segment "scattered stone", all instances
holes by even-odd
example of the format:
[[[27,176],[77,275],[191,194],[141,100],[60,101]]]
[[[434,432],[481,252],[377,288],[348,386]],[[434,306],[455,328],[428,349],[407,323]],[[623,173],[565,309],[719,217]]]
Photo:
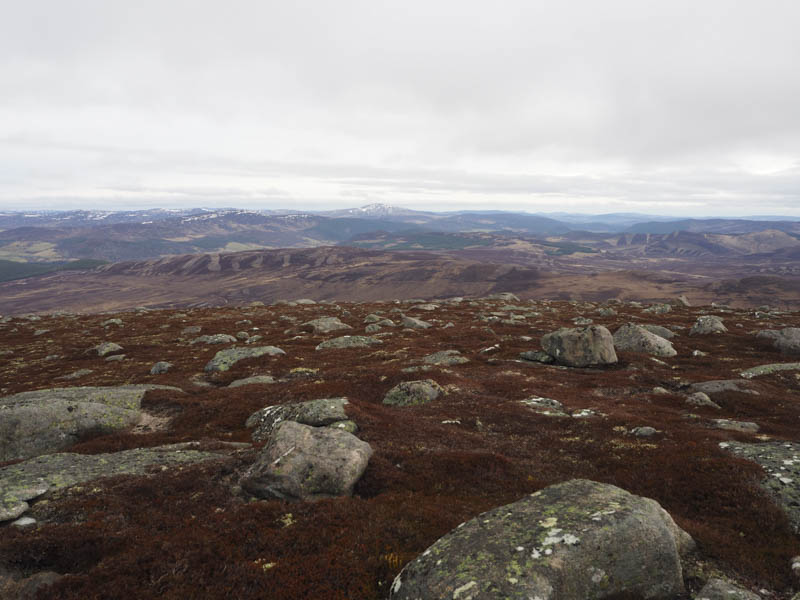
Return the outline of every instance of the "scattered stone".
[[[692,356],[695,357],[703,357],[708,356],[708,353],[696,349],[692,351]]]
[[[444,391],[434,380],[428,379],[400,383],[391,389],[385,396],[382,402],[384,405],[397,406],[401,407],[415,405],[424,404],[436,399]]]
[[[577,326],[587,326],[592,324],[594,320],[584,317],[580,316],[575,318],[571,321]]]
[[[671,392],[667,389],[661,386],[657,386],[653,388],[652,392],[659,395],[670,394]]]
[[[710,407],[716,409],[722,409],[719,405],[711,400],[711,399],[706,393],[702,392],[696,392],[689,395],[686,399],[686,403],[693,406],[698,407]]]
[[[690,536],[678,527],[664,509],[653,500],[633,495],[615,486],[584,480],[573,480],[551,486],[511,504],[491,510],[463,524],[440,539],[402,570],[391,587],[390,599],[407,600],[422,598],[556,598],[560,600],[582,600],[620,595],[647,598],[674,598],[684,593],[681,559],[693,546]]]
[[[543,351],[526,351],[519,354],[519,357],[526,361],[537,362],[545,364],[550,364],[554,362],[554,358],[545,352]]]
[[[154,364],[150,370],[151,375],[165,374],[172,368],[173,364],[169,362],[163,361],[159,361]]]
[[[686,307],[691,307],[691,303],[690,302],[685,295],[680,295],[676,300],[679,305]]]
[[[372,454],[371,446],[348,432],[326,427],[320,428],[289,421],[284,421],[278,424],[259,458],[247,471],[241,481],[242,488],[256,497],[290,500],[310,500],[350,495],[355,484],[362,475]]]
[[[315,347],[316,350],[351,348],[362,348],[384,343],[382,341],[374,337],[368,336],[343,336],[324,341]]]
[[[57,380],[72,380],[80,378],[95,372],[91,369],[80,369],[66,375],[61,376],[54,378]]]
[[[717,380],[693,383],[688,387],[694,392],[702,392],[710,396],[714,396],[716,394],[730,391],[757,395],[760,393],[752,388],[754,384],[749,382],[738,379],[732,380]]]
[[[338,398],[327,398],[280,405],[268,406],[252,414],[247,420],[245,424],[247,428],[255,428],[252,434],[253,441],[262,441],[269,438],[278,424],[284,421],[291,421],[315,427],[327,426],[335,423],[349,420],[345,410],[348,400],[344,397]]]
[[[296,330],[308,332],[314,334],[321,334],[348,329],[352,329],[352,327],[344,323],[336,317],[322,317],[304,323],[298,326]]]
[[[758,433],[759,427],[756,423],[752,422],[737,421],[728,419],[712,419],[711,422],[712,427],[720,429],[745,433]]]
[[[311,299],[303,298],[302,299],[298,299],[294,301],[293,300],[294,304],[299,305],[313,305],[317,304],[317,302]]]
[[[220,372],[229,370],[235,364],[239,361],[244,359],[260,357],[266,355],[271,356],[286,355],[283,350],[274,346],[262,346],[264,347],[242,348],[234,348],[218,351],[213,359],[205,365],[204,371],[209,372]]]
[[[443,350],[426,356],[422,359],[424,363],[432,365],[451,366],[462,364],[469,362],[469,359],[461,355],[460,351],[454,350]]]
[[[235,337],[228,334],[214,334],[212,335],[204,335],[196,338],[190,341],[190,344],[195,345],[193,344],[203,343],[211,345],[214,344],[223,344],[234,343],[238,340]]]
[[[761,376],[768,375],[778,372],[790,370],[793,371],[800,370],[800,362],[796,362],[794,363],[782,363],[762,365],[751,368],[741,372],[740,375],[746,379],[750,379]]]
[[[89,480],[123,474],[145,474],[149,466],[192,463],[221,457],[218,453],[202,452],[184,449],[184,444],[129,450],[115,453],[90,455],[67,453],[59,453],[41,456],[0,469],[0,521],[15,519],[29,508],[28,501],[37,498],[46,492],[69,487]]]
[[[602,317],[610,317],[615,316],[619,313],[612,308],[602,307],[596,310],[597,314]]]
[[[21,517],[11,523],[12,526],[18,527],[22,528],[31,526],[37,523],[36,519],[29,517]]]
[[[699,335],[707,335],[727,332],[727,329],[719,317],[711,315],[704,315],[699,317],[691,329],[689,333],[690,336]]]
[[[407,316],[403,315],[401,321],[401,325],[406,328],[415,329],[425,329],[430,328],[432,324],[422,320]]]
[[[655,304],[643,310],[643,312],[654,314],[665,314],[671,312],[672,308],[669,304],[665,304]]]
[[[645,353],[663,357],[668,357],[675,356],[677,353],[670,342],[666,339],[655,334],[642,327],[632,323],[628,323],[619,328],[613,335],[613,341],[615,349],[619,350]]]
[[[426,303],[422,304],[417,304],[411,308],[416,309],[428,311],[433,311],[438,309],[439,307],[438,305],[430,303]]]
[[[243,386],[247,385],[270,384],[275,383],[275,379],[271,376],[267,375],[258,375],[236,380],[232,382],[227,386],[230,388],[234,388]]]
[[[112,355],[105,358],[105,362],[120,362],[126,359],[126,355],[124,354],[115,354],[117,355]]]
[[[534,396],[520,401],[523,404],[535,410],[541,414],[548,416],[569,417],[570,415],[566,412],[562,403],[556,400],[548,398]]]
[[[33,336],[36,337],[43,335],[50,332],[52,330],[48,329],[38,329],[34,331]]]
[[[103,357],[109,354],[123,350],[123,347],[115,343],[111,342],[104,342],[92,348],[93,352],[94,350],[98,356]]]
[[[549,333],[542,337],[541,342],[543,349],[559,363],[569,366],[578,367],[612,364],[616,363],[618,359],[614,349],[614,341],[609,331],[605,327],[592,325],[584,328],[571,329],[565,328]]]
[[[760,596],[756,594],[722,579],[711,578],[695,597],[695,600],[761,600]]]
[[[486,296],[484,299],[487,300],[500,300],[508,302],[520,302],[520,300],[517,296],[512,293],[508,292],[501,292]]]
[[[651,437],[657,433],[657,431],[655,428],[648,426],[639,426],[641,427],[636,427],[631,430],[631,434],[637,437]]]
[[[383,317],[380,316],[376,314],[370,314],[365,317],[365,318],[363,322],[365,324],[373,324],[378,322],[382,320]]]
[[[183,393],[179,388],[154,385],[125,385],[113,387],[90,387],[56,388],[26,392],[0,398],[0,462],[28,458],[68,447],[87,435],[101,435],[125,428],[138,422],[141,401],[148,390],[160,389]]]
[[[382,329],[382,327],[376,323],[371,323],[365,327],[365,333],[369,334],[376,333],[380,332]]]
[[[106,327],[108,327],[114,325],[120,327],[124,326],[123,325],[123,321],[121,319],[117,318],[111,318],[101,322],[101,326]]]
[[[249,340],[250,336],[249,332],[244,331],[240,331],[235,334],[236,339],[241,341],[245,341]]]
[[[199,326],[186,326],[188,327],[183,328],[181,332],[181,335],[195,335],[201,332],[203,327]]]

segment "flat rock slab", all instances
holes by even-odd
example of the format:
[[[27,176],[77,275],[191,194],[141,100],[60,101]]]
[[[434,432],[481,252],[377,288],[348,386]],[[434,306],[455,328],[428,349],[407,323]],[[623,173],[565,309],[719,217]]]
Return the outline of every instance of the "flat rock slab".
[[[760,465],[767,472],[767,477],[761,482],[761,486],[772,496],[787,515],[795,532],[800,534],[800,443],[785,442],[745,443],[732,441],[720,443],[720,447]]]
[[[615,486],[584,480],[573,480],[551,486],[511,504],[491,510],[463,524],[440,539],[403,569],[392,585],[389,598],[397,600],[453,598],[492,599],[527,599],[534,598],[568,600],[600,599],[617,594],[646,598],[675,598],[684,591],[680,556],[692,547],[692,540],[654,500],[635,496]]]
[[[146,449],[137,449],[108,454],[88,455],[68,453],[59,453],[38,457],[0,469],[0,520],[14,519],[28,509],[27,501],[35,498],[49,491],[66,488],[90,480],[124,474],[145,474],[152,465],[173,465],[194,463],[220,457],[218,453],[188,450],[178,447],[165,446]]]
[[[711,419],[711,426],[715,428],[720,429],[745,433],[755,433],[759,431],[759,426],[753,422],[739,421],[727,419]]]
[[[267,375],[258,375],[236,380],[232,382],[227,386],[230,388],[235,388],[243,386],[250,385],[270,384],[275,383],[274,377]]]
[[[313,427],[289,421],[283,421],[277,425],[268,443],[257,460],[245,474],[241,481],[242,488],[257,497],[291,500],[311,500],[350,495],[355,484],[362,475],[373,452],[369,444],[345,431],[327,427]]]
[[[251,415],[244,424],[249,428],[255,428],[251,436],[254,441],[262,441],[269,438],[279,423],[285,421],[291,421],[315,427],[325,426],[349,420],[345,410],[348,400],[344,397],[328,398],[281,405],[268,406]]]
[[[303,331],[310,332],[314,334],[322,334],[340,330],[352,329],[352,327],[344,323],[336,317],[322,317],[304,323],[297,327],[297,331]]]
[[[380,339],[369,336],[342,336],[323,342],[316,346],[316,350],[351,348],[362,348],[384,343]]]
[[[750,368],[740,373],[741,377],[748,379],[771,374],[783,371],[795,371],[800,370],[800,362],[795,362],[791,363],[779,363],[762,365]]]
[[[228,370],[239,361],[244,359],[260,357],[265,355],[272,356],[283,355],[286,353],[281,349],[274,346],[262,346],[264,347],[241,348],[233,348],[222,350],[216,353],[213,359],[205,365],[204,371],[209,372],[223,372]]]
[[[54,388],[20,393],[0,399],[0,461],[23,459],[60,450],[73,444],[87,434],[101,435],[131,426],[139,421],[141,400],[148,390],[160,389],[183,393],[179,388],[154,385],[127,385],[112,387],[90,387]]]

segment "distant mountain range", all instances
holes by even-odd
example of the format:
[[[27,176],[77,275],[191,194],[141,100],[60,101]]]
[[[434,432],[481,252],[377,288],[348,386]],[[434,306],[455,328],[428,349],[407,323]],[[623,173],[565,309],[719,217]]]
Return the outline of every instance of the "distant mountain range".
[[[636,214],[575,215],[571,214],[543,215],[497,211],[468,211],[441,213],[408,210],[381,204],[372,204],[358,208],[321,212],[258,211],[235,209],[201,209],[121,211],[0,212],[0,260],[31,262],[54,262],[87,259],[113,262],[209,252],[231,252],[277,248],[306,248],[327,245],[347,245],[386,249],[449,249],[470,246],[474,239],[462,237],[482,233],[494,235],[491,242],[477,241],[478,245],[498,245],[500,238],[535,237],[546,253],[603,252],[634,252],[645,255],[736,255],[775,251],[789,252],[800,243],[800,221],[787,216],[778,220],[742,219],[675,219]],[[718,236],[745,236],[737,240]]]

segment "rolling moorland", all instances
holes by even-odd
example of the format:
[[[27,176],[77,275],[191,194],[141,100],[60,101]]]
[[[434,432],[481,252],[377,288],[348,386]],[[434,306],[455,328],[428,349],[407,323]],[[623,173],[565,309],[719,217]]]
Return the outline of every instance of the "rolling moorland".
[[[260,306],[7,317],[0,322],[2,411],[29,410],[53,391],[15,402],[13,394],[48,388],[102,389],[105,400],[64,396],[65,415],[103,406],[120,420],[59,420],[65,435],[54,442],[42,432],[16,440],[2,427],[4,509],[24,515],[20,525],[0,524],[0,589],[15,598],[30,590],[41,598],[373,598],[400,597],[413,569],[400,570],[460,523],[560,482],[587,478],[656,500],[694,540],[694,548],[681,556],[676,592],[659,597],[691,598],[710,580],[722,577],[757,595],[742,598],[788,598],[800,588],[791,560],[800,553],[797,475],[800,364],[748,372],[759,365],[790,362],[796,345],[776,345],[776,335],[758,332],[800,326],[798,314],[763,307],[760,311],[707,307],[521,300],[503,293],[492,298],[356,303],[293,302]],[[247,473],[272,442],[254,436],[251,415],[265,407],[344,397],[348,429],[371,449],[368,463],[349,493],[307,500],[265,496],[247,486]],[[614,332],[627,323],[654,325],[675,354],[617,348],[617,362],[581,367],[548,363],[539,338],[561,327],[583,327],[590,320]],[[428,402],[392,403],[386,399],[398,383],[429,380],[437,391]],[[230,362],[225,369],[208,368],[221,349],[245,351],[269,346],[280,349]],[[123,409],[96,404],[139,385],[153,386]],[[611,574],[617,598],[650,597]],[[714,315],[725,325],[714,334],[695,325]],[[589,545],[570,546],[566,535],[554,553],[588,551]],[[645,566],[647,578],[666,579],[667,573]],[[766,449],[779,453],[773,463],[764,460]]]
[[[800,592],[800,400],[800,221],[778,217],[678,221],[634,215],[517,215],[509,213],[429,213],[374,205],[325,213],[213,210],[0,214],[0,598],[454,598],[631,598],[787,600]]]

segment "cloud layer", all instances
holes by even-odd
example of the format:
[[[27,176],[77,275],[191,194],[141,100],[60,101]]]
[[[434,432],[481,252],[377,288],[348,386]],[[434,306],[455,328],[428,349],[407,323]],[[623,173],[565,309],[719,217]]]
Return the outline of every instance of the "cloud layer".
[[[615,210],[676,214],[800,214],[800,78],[798,74],[800,4],[793,1],[617,1],[597,2],[364,0],[318,1],[88,1],[29,0],[7,6],[0,28],[0,208],[56,207],[223,206],[322,208],[382,202],[423,209],[494,208],[604,212]]]

